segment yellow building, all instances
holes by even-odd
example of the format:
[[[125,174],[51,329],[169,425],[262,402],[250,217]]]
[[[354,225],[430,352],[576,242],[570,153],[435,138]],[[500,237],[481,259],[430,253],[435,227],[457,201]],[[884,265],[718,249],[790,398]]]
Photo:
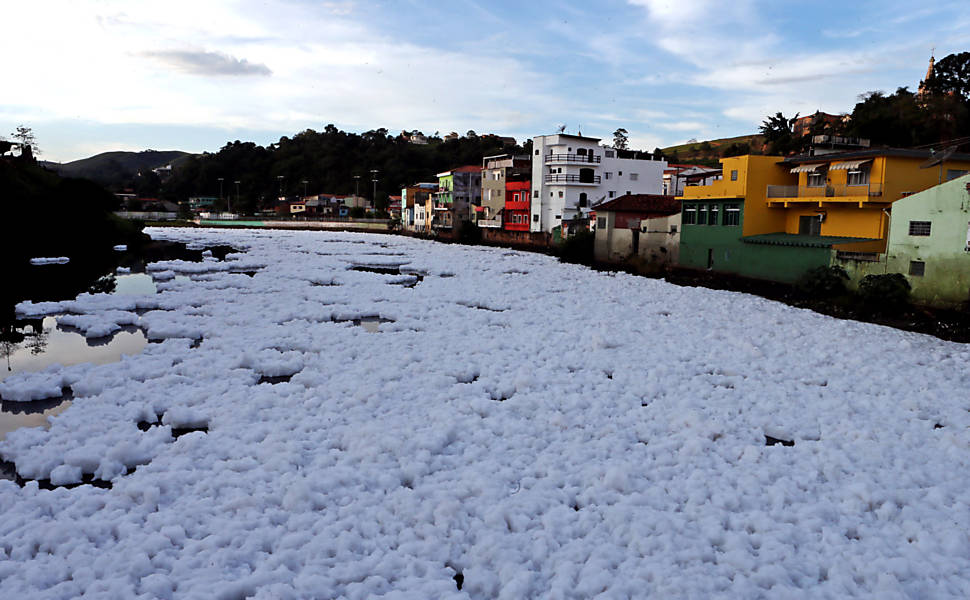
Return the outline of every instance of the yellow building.
[[[829,265],[835,252],[884,252],[893,201],[970,172],[970,155],[952,155],[940,164],[929,151],[894,149],[868,149],[784,158],[777,156],[742,156],[722,159],[723,179],[707,185],[687,187],[682,198],[682,215],[680,261],[681,265],[740,274],[745,276],[792,282],[811,267]]]
[[[800,156],[786,159],[779,166],[790,172],[793,180],[785,185],[768,185],[765,191],[765,200],[768,208],[785,213],[784,232],[794,234],[864,238],[872,241],[866,246],[852,249],[880,252],[885,250],[892,202],[970,172],[970,155],[953,155],[943,162],[933,160],[933,154],[929,150],[873,149],[813,156]]]

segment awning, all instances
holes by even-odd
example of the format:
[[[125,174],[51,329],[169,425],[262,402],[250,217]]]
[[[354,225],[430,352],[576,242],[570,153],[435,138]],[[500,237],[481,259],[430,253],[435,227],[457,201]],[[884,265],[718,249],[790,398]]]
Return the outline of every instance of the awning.
[[[804,173],[815,172],[826,163],[817,163],[815,164],[804,164],[791,169],[790,173]]]
[[[844,170],[851,171],[856,170],[862,165],[868,163],[872,161],[872,159],[859,159],[861,160],[849,161],[845,161],[832,164],[829,168],[831,170]]]

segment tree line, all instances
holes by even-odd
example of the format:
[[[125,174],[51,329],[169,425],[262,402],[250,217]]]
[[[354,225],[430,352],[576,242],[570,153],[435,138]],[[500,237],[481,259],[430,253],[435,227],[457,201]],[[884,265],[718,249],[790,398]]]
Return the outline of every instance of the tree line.
[[[482,157],[505,153],[527,154],[531,152],[531,139],[519,146],[505,146],[497,136],[468,134],[454,139],[430,138],[427,144],[411,144],[405,136],[390,136],[387,129],[377,129],[358,134],[343,131],[329,123],[322,132],[309,129],[266,146],[237,140],[226,144],[217,152],[191,156],[181,159],[172,175],[163,182],[152,173],[142,173],[132,185],[140,195],[178,201],[191,196],[219,196],[221,177],[223,198],[230,198],[233,211],[249,212],[273,206],[279,196],[297,196],[327,193],[344,195],[357,193],[370,199],[375,194],[373,179],[377,179],[377,207],[386,207],[388,195],[399,195],[403,187],[418,182],[437,181],[436,174],[462,165],[482,165]]]

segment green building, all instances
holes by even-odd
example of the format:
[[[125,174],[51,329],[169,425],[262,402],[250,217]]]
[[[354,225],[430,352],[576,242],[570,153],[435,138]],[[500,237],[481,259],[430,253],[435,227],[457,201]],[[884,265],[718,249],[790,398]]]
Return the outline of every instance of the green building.
[[[867,274],[900,273],[910,282],[913,301],[920,304],[950,308],[961,307],[970,300],[970,176],[965,175],[896,201],[892,206],[887,248],[885,253],[837,253],[834,263],[847,269],[855,285]]]

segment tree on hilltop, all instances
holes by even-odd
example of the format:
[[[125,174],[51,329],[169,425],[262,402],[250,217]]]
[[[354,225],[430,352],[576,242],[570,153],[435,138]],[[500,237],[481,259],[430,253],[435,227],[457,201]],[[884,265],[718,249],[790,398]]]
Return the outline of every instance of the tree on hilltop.
[[[31,150],[34,155],[40,154],[40,150],[36,145],[36,138],[31,128],[22,124],[17,126],[14,132],[10,134],[20,145],[22,149],[26,146],[30,146]]]
[[[618,128],[613,134],[613,147],[618,150],[624,150],[628,149],[628,131],[623,128]]]

